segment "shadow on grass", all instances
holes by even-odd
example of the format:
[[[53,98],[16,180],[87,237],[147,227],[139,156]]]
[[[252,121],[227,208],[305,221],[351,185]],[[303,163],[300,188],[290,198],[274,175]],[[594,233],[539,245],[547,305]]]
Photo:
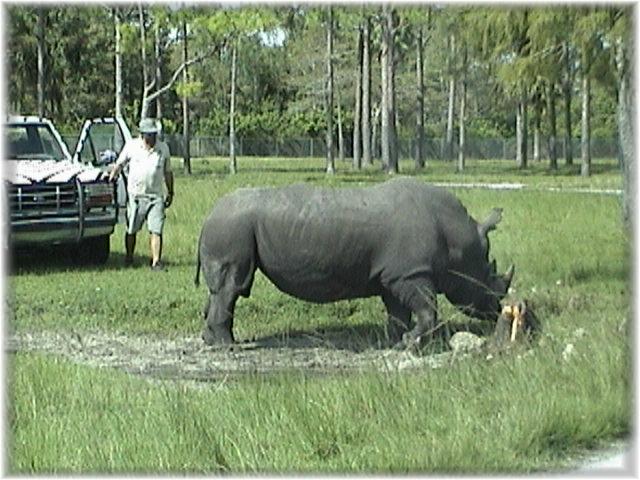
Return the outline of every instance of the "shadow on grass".
[[[377,324],[370,323],[351,327],[343,327],[335,326],[311,330],[294,330],[278,334],[257,338],[250,343],[257,348],[272,349],[288,348],[293,349],[312,349],[321,347],[358,353],[373,349],[380,350],[392,348],[396,343],[387,337],[385,326]],[[448,331],[442,329],[435,333],[425,347],[423,354],[436,354],[449,350],[447,338],[457,332],[462,331],[467,331],[480,336],[488,336],[492,334],[495,327],[495,323],[471,321],[471,323],[457,322],[448,324]]]
[[[125,257],[123,253],[112,252],[104,265],[81,264],[77,258],[77,247],[73,245],[65,246],[45,246],[30,248],[22,248],[11,251],[8,257],[8,275],[20,275],[34,273],[52,273],[70,271],[110,271],[128,268],[147,268],[150,263],[149,257],[143,255],[135,254],[133,267],[125,267]]]
[[[577,266],[569,272],[569,281],[576,283],[604,282],[615,281],[631,281],[631,271],[629,265],[620,264],[620,265],[579,266]]]

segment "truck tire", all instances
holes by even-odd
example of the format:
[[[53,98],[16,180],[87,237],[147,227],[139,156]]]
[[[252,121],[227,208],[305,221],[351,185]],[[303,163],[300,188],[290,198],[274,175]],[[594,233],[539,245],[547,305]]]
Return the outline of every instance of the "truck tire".
[[[77,259],[78,263],[86,265],[101,265],[107,262],[110,251],[110,239],[109,235],[104,235],[102,236],[86,239],[81,242],[79,246]]]

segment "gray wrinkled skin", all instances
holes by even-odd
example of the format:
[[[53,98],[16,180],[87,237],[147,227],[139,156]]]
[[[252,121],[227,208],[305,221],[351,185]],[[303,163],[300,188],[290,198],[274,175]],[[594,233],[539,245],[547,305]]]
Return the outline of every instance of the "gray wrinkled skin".
[[[437,294],[441,293],[466,313],[482,319],[496,318],[512,277],[513,269],[504,276],[496,275],[495,262],[489,263],[489,243],[487,235],[501,219],[500,210],[494,210],[487,220],[480,224],[473,220],[456,197],[444,190],[410,178],[397,178],[375,186],[360,188],[322,188],[301,184],[278,188],[241,189],[220,199],[204,222],[198,246],[197,285],[201,268],[210,292],[204,309],[205,323],[203,338],[207,344],[234,343],[232,328],[234,308],[239,295],[249,297],[256,268],[260,269],[280,290],[300,299],[319,303],[380,295],[388,311],[388,337],[400,346],[419,346],[421,341],[437,325]],[[413,313],[415,326],[410,325]]]

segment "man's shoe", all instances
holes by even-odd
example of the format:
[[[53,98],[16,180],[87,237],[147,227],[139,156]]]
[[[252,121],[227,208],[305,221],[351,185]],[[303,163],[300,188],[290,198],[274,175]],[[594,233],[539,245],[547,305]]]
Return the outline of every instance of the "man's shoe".
[[[154,271],[163,271],[165,268],[163,263],[161,262],[159,262],[151,266],[151,269]]]
[[[125,259],[124,263],[125,267],[129,267],[133,266],[133,258],[131,257],[125,257]]]

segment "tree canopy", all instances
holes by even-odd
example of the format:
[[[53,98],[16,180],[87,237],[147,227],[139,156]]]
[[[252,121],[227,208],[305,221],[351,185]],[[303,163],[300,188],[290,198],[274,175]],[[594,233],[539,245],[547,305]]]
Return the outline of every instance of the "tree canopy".
[[[120,14],[123,116],[131,125],[138,122],[145,88],[141,51],[140,22],[144,22],[147,82],[159,74],[161,86],[167,84],[182,64],[182,23],[188,24],[189,50],[196,60],[189,67],[189,84],[180,76],[158,97],[166,132],[180,132],[183,95],[188,94],[192,134],[214,136],[228,134],[232,42],[237,42],[235,128],[237,136],[258,137],[324,136],[327,122],[324,98],[326,59],[325,7],[307,5],[269,6],[198,5],[178,8],[172,4],[144,6],[142,16],[136,7],[26,5],[12,4],[6,6],[8,35],[8,104],[10,112],[25,114],[38,112],[37,31],[39,14],[45,18],[44,112],[64,129],[75,130],[85,117],[115,113],[115,10]],[[416,135],[416,35],[422,30],[424,73],[424,129],[427,137],[443,137],[446,131],[450,73],[460,82],[465,68],[467,136],[515,136],[517,104],[525,97],[530,106],[540,100],[541,133],[549,134],[547,93],[552,85],[559,90],[566,70],[563,66],[563,44],[569,48],[572,88],[577,98],[571,105],[573,137],[581,135],[580,74],[590,75],[591,136],[614,138],[618,85],[615,66],[616,42],[627,37],[619,33],[630,25],[631,7],[617,6],[427,6],[395,7],[393,58],[395,98],[395,124],[399,136]],[[380,57],[386,18],[381,6],[333,6],[333,11],[334,115],[341,114],[346,136],[351,134],[356,104],[354,88],[359,59],[359,35],[365,15],[371,22],[371,110],[380,109],[381,92]],[[455,36],[455,54],[451,57],[450,41]],[[558,136],[563,135],[564,122],[558,122]]]

